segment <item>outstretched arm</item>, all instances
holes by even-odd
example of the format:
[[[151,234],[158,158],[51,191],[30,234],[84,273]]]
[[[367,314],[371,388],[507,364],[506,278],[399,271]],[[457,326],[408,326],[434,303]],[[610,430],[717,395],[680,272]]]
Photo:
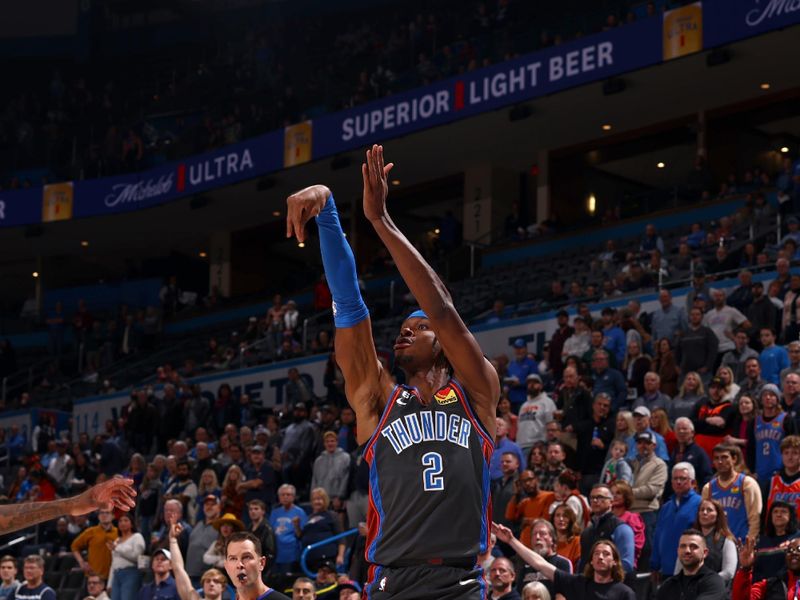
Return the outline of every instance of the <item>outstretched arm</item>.
[[[102,508],[116,508],[127,511],[134,507],[136,493],[133,487],[133,479],[114,478],[92,487],[79,495],[69,498],[50,501],[7,505],[0,506],[0,534],[5,534],[65,515],[80,515],[89,513]]]
[[[179,538],[182,532],[182,526],[178,523],[171,523],[169,531],[169,544],[171,557],[172,571],[175,581],[178,594],[181,600],[199,600],[199,596],[192,585],[189,577],[185,569],[184,563],[179,544]]]
[[[553,581],[556,567],[549,563],[541,556],[525,546],[514,536],[510,529],[502,525],[496,523],[492,523],[492,532],[496,535],[498,540],[510,545],[522,560],[544,575],[549,580]]]
[[[357,419],[363,426],[358,427],[358,443],[365,443],[378,425],[379,418],[392,387],[391,383],[379,363],[372,336],[371,321],[359,290],[355,262],[352,251],[344,235],[331,191],[324,185],[315,185],[291,195],[287,200],[287,237],[295,235],[300,242],[305,239],[305,223],[315,216],[319,231],[321,253],[328,283],[332,293],[334,319],[337,330],[335,338],[336,360],[344,375],[346,396],[357,415]]]
[[[367,153],[367,162],[362,167],[364,212],[382,241],[389,251],[403,278],[419,305],[428,317],[449,361],[453,367],[457,378],[463,383],[473,401],[476,412],[490,434],[494,437],[496,407],[499,399],[500,385],[495,370],[483,354],[477,342],[457,312],[447,288],[436,273],[393,222],[388,213],[386,203],[388,192],[387,176],[393,165],[384,165],[383,146],[374,145]]]

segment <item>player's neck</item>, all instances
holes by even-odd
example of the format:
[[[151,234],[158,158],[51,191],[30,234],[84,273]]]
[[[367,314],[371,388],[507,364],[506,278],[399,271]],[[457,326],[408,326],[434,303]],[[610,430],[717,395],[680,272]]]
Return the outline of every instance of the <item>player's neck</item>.
[[[269,589],[263,582],[259,581],[253,585],[237,588],[237,600],[258,600],[259,596],[260,596]]]
[[[422,370],[411,373],[406,373],[408,385],[418,389],[421,397],[424,402],[430,401],[434,393],[446,385],[450,379],[449,373],[444,369],[434,367],[426,371]]]

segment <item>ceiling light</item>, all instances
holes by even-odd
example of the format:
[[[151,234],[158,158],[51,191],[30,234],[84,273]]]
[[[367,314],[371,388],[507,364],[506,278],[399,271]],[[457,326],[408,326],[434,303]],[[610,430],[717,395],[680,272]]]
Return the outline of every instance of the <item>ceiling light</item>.
[[[201,258],[205,258],[207,257],[207,253],[204,251],[200,251],[198,254],[199,257]]]
[[[34,278],[38,278],[39,277],[39,273],[36,271],[35,270],[32,274],[33,279]]]
[[[662,169],[666,166],[664,162],[658,162],[656,166],[658,167],[656,168]]]
[[[303,242],[299,242],[298,245],[299,248],[303,248],[305,247],[305,243]]]
[[[609,131],[612,129],[612,125],[608,124],[603,124],[602,126],[602,130],[605,131]]]
[[[760,89],[765,90],[769,90],[771,86],[770,85],[769,83],[764,83],[760,84]]]
[[[81,246],[84,247],[84,248],[89,246],[89,242],[86,240],[82,240],[80,243]]]
[[[780,148],[780,152],[784,154],[789,152],[789,148],[786,146],[784,146]]]
[[[588,196],[587,208],[590,215],[594,215],[596,211],[596,197],[594,194],[590,194],[589,198]]]
[[[280,217],[281,216],[281,212],[276,210],[272,212],[272,216],[276,217]]]
[[[441,229],[437,228],[433,230],[436,235],[440,234],[440,230]]]
[[[391,181],[391,184],[394,186],[399,186],[401,182],[400,181],[399,179],[395,179]]]

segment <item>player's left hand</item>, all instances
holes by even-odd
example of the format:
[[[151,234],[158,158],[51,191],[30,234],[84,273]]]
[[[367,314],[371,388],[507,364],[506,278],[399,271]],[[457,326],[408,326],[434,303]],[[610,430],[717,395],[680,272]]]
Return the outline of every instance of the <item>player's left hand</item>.
[[[366,152],[366,163],[362,164],[363,192],[363,208],[366,218],[372,222],[382,218],[386,213],[386,199],[388,195],[388,183],[387,176],[394,166],[394,163],[384,164],[383,147],[379,145],[375,145]]]
[[[127,512],[136,505],[135,498],[137,494],[133,487],[134,481],[127,478],[115,477],[109,480],[94,486],[77,496],[71,499],[69,514],[73,516],[86,514],[100,509],[111,510],[116,508]]]

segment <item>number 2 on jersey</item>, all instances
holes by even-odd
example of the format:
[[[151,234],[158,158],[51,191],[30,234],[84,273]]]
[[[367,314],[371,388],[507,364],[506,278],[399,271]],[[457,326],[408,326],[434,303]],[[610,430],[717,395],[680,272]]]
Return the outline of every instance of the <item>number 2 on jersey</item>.
[[[422,466],[426,467],[423,472],[423,487],[425,491],[444,491],[444,479],[442,475],[443,467],[442,458],[440,454],[436,452],[428,452],[421,457]]]

